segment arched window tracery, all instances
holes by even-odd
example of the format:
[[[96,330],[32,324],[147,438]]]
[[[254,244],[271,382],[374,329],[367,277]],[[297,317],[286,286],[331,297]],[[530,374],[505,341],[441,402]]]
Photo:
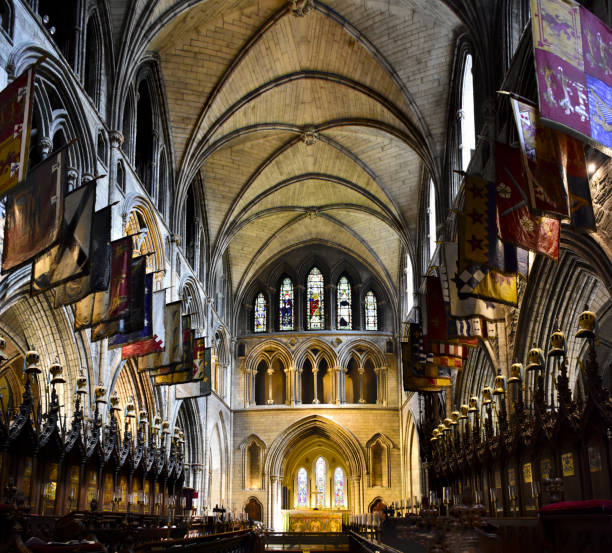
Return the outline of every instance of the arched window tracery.
[[[338,466],[335,470],[333,478],[334,486],[334,507],[338,508],[342,508],[346,506],[345,489],[345,479],[344,472],[342,468]]]
[[[376,296],[372,290],[367,292],[365,299],[365,330],[378,330],[378,311],[377,300]]]
[[[308,330],[323,330],[325,326],[324,323],[324,281],[322,273],[317,267],[313,267],[308,276],[307,281],[307,326]]]
[[[472,56],[468,53],[465,58],[463,75],[462,80],[460,119],[461,131],[461,170],[467,171],[471,158],[472,152],[476,146],[475,116],[474,103],[474,93],[472,69]]]
[[[327,471],[327,463],[323,457],[319,457],[316,461],[315,466],[315,475],[316,495],[315,506],[318,508],[322,508],[326,506]]]
[[[293,284],[290,278],[286,276],[281,283],[280,292],[279,305],[280,313],[279,330],[284,331],[294,330],[294,289]]]
[[[351,305],[352,295],[351,284],[346,276],[342,276],[339,280],[337,286],[337,328],[340,330],[352,330],[352,303]]]
[[[306,469],[303,467],[298,470],[297,477],[297,503],[298,507],[306,507],[308,502],[308,475]]]
[[[265,299],[263,293],[260,292],[256,297],[254,307],[254,332],[259,333],[266,332],[266,316],[267,308]]]

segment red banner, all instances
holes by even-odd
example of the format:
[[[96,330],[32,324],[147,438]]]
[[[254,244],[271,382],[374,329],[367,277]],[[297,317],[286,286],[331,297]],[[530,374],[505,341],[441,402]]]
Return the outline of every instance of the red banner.
[[[559,220],[532,214],[529,208],[527,186],[521,169],[521,155],[519,150],[500,143],[496,143],[496,160],[497,206],[498,226],[501,239],[505,241],[549,256],[557,260],[559,253],[560,224]]]
[[[28,158],[33,99],[34,69],[29,69],[17,78],[0,93],[0,198],[25,178]]]
[[[448,337],[447,330],[447,321],[441,283],[439,277],[430,276],[426,276],[426,294],[427,316],[427,334],[431,340],[444,340]]]
[[[130,291],[131,285],[130,270],[132,255],[132,237],[125,237],[112,242],[111,263],[111,277],[109,295],[109,304],[106,319],[109,320],[128,317],[130,309]]]

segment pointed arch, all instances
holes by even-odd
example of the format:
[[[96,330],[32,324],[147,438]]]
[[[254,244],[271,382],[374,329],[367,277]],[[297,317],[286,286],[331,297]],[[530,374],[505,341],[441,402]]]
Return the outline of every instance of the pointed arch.
[[[280,282],[279,293],[279,325],[278,330],[283,331],[291,331],[295,329],[295,294],[293,282],[289,276],[284,276]]]
[[[256,333],[262,333],[267,331],[268,306],[264,294],[260,291],[255,298],[253,309],[253,331]]]
[[[365,331],[378,331],[378,301],[375,293],[373,290],[369,290],[365,296],[364,309]]]
[[[339,279],[336,286],[337,297],[336,298],[336,325],[338,330],[352,330],[353,326],[352,286],[351,282],[346,274],[343,274]]]
[[[324,277],[321,271],[318,267],[314,266],[309,272],[306,281],[306,328],[309,330],[323,330],[325,327],[325,282]]]

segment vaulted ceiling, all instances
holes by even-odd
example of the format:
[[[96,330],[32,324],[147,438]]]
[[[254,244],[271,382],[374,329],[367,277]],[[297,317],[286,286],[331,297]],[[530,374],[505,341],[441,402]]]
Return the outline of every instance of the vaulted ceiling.
[[[239,294],[260,269],[281,252],[305,243],[323,243],[339,247],[361,259],[391,290],[397,289],[403,265],[400,251],[415,251],[419,212],[419,194],[426,173],[438,178],[447,122],[449,83],[459,21],[441,0],[330,0],[323,2],[304,0],[165,0],[148,9],[147,21],[156,32],[147,48],[159,53],[166,89],[174,157],[178,172],[179,201],[197,174],[202,178],[212,264],[228,253],[233,292]]]

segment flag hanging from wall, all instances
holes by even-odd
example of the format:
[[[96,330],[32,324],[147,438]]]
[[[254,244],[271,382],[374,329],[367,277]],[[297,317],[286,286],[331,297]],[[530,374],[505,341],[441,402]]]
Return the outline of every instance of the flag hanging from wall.
[[[182,301],[177,301],[166,304],[163,310],[164,316],[164,349],[138,358],[138,371],[148,371],[157,369],[161,367],[176,367],[182,364],[182,344],[181,315]]]
[[[165,308],[165,290],[161,290],[153,293],[151,310],[152,310],[151,322],[152,326],[152,335],[149,339],[144,339],[122,347],[122,359],[137,356],[147,356],[158,353],[163,351],[165,346],[165,328],[164,324]],[[140,358],[139,361],[139,368],[145,368],[140,366]]]
[[[89,274],[69,281],[55,288],[55,307],[72,304],[95,292],[107,290],[109,285],[110,271],[110,254],[111,212],[111,206],[108,206],[94,213],[91,231],[90,256],[90,263]]]
[[[30,68],[17,78],[0,93],[0,198],[25,179],[28,162],[34,86],[34,69]]]
[[[561,164],[566,188],[568,192],[569,201],[570,223],[575,229],[596,232],[596,223],[593,209],[583,143],[561,131],[556,132]]]
[[[176,388],[176,399],[185,399],[210,395],[212,391],[211,366],[211,356],[212,348],[205,348],[205,338],[201,337],[194,340],[194,356],[192,381],[188,383],[183,383]]]
[[[612,31],[600,20],[586,9],[573,0],[531,0],[532,26],[534,54],[541,117],[550,123],[569,131],[583,135],[599,146],[612,149],[612,49]]]
[[[30,172],[25,183],[12,190],[6,197],[4,239],[2,257],[2,274],[15,269],[29,262],[36,256],[42,253],[55,244],[59,237],[62,229],[64,176],[67,158],[67,151],[65,148],[51,155]]]
[[[442,246],[442,261],[440,265],[441,280],[445,297],[449,303],[450,315],[456,318],[464,319],[476,316],[491,320],[504,319],[504,310],[502,306],[496,303],[467,295],[462,288],[469,279],[467,274],[459,270],[458,259],[458,244],[453,242],[444,242]]]
[[[464,182],[464,212],[460,215],[459,232],[460,259],[462,266],[471,263],[476,263],[482,265],[488,265],[494,260],[497,237],[497,233],[495,205],[495,188],[493,184],[479,177],[467,175]]]
[[[405,391],[440,391],[442,388],[451,386],[451,382],[450,373],[448,368],[433,364],[434,359],[433,354],[428,355],[424,348],[423,335],[421,327],[418,323],[410,323],[407,330],[406,341],[401,342],[402,350],[402,362],[403,386]]]
[[[105,291],[97,292],[86,297],[75,304],[75,319],[74,326],[75,330],[80,330],[127,317],[129,313],[129,288],[130,284],[129,273],[130,262],[132,258],[132,237],[124,237],[111,242],[110,276],[109,289]],[[95,336],[104,337],[121,331],[120,325],[109,325],[107,329],[99,329]]]
[[[133,242],[131,237],[127,236],[118,240],[113,243],[111,262],[111,273],[108,308],[105,320],[111,320],[129,317],[131,286],[131,265],[133,249]]]
[[[90,271],[92,227],[96,194],[96,182],[92,181],[66,195],[64,203],[63,226],[60,237],[57,244],[36,258],[32,265],[31,294],[35,295],[50,289],[67,281],[81,277]]]
[[[511,101],[521,148],[523,170],[526,176],[528,195],[528,202],[530,210],[536,213],[562,219],[568,217],[567,196],[563,181],[555,131],[540,124],[540,118],[536,108],[512,98]]]
[[[496,200],[499,235],[503,241],[544,254],[556,260],[559,254],[560,226],[559,220],[549,217],[532,214],[529,208],[528,190],[521,167],[521,155],[518,149],[496,142]]]
[[[136,307],[130,311],[130,323],[125,327],[129,330],[125,333],[119,333],[109,338],[108,344],[108,348],[111,349],[146,340],[151,339],[153,335],[152,313],[153,295],[153,273],[145,274],[144,283],[144,291],[142,315],[142,328],[136,328],[140,319],[140,309]],[[138,286],[137,281],[140,277],[140,275],[133,272],[132,289],[133,293],[136,285]],[[146,256],[141,256],[132,260],[140,262],[145,261],[143,270],[146,269]],[[139,273],[141,267],[135,266],[136,273]],[[140,296],[137,293],[132,296]]]
[[[426,321],[428,337],[433,340],[444,340],[448,338],[446,313],[441,283],[439,277],[433,276],[426,276],[426,311],[427,319]]]

